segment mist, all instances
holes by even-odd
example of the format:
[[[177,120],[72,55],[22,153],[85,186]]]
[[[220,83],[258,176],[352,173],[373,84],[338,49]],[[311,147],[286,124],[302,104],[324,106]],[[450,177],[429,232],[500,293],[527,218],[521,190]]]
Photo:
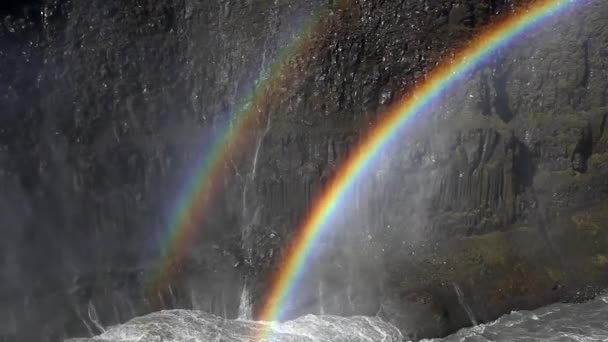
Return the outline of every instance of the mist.
[[[63,341],[72,337],[93,338],[137,317],[152,326],[159,320],[176,321],[196,317],[201,335],[223,324],[227,335],[266,329],[264,323],[256,323],[269,290],[295,236],[338,171],[393,104],[421,84],[432,71],[493,22],[523,3],[518,1],[484,1],[477,4],[448,1],[230,1],[66,1],[42,0],[1,6],[0,55],[0,341]],[[602,1],[590,1],[539,24],[493,54],[407,124],[373,160],[340,201],[311,250],[302,274],[275,327],[277,336],[320,336],[313,341],[349,333],[357,326],[366,337],[382,332],[394,339],[443,337],[461,328],[492,321],[513,310],[530,310],[559,301],[588,301],[606,288],[606,182],[608,141],[606,137],[608,8]],[[172,233],[179,232],[176,218],[183,208],[197,218],[186,245],[171,245]],[[201,168],[223,136],[236,132],[222,151],[214,177],[204,178]],[[209,183],[206,206],[189,208],[187,198],[199,179]],[[239,112],[255,116],[239,129]]]

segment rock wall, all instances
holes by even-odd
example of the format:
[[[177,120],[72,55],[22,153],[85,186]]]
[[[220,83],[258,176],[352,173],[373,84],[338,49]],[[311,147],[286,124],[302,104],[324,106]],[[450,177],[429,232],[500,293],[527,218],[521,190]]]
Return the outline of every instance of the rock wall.
[[[521,38],[517,44],[499,52],[435,105],[432,111],[420,115],[384,155],[342,206],[318,249],[325,252],[310,264],[323,265],[311,268],[291,305],[293,317],[305,311],[335,314],[382,314],[416,338],[445,333],[471,323],[490,320],[509,310],[535,307],[554,301],[586,298],[605,286],[607,273],[603,264],[606,236],[603,214],[607,191],[605,159],[606,93],[604,58],[607,42],[605,5],[591,1],[566,14],[568,21],[552,20]],[[259,227],[260,235],[290,236],[300,219],[282,218],[276,214],[300,206],[298,192],[311,200],[368,126],[384,108],[440,58],[427,51],[446,51],[446,42],[457,41],[472,31],[479,14],[468,13],[460,21],[453,18],[464,8],[454,5],[448,12],[431,6],[417,9],[423,16],[403,19],[400,13],[412,13],[398,6],[416,6],[413,2],[405,4],[366,2],[356,10],[346,11],[330,29],[320,54],[308,58],[309,72],[293,88],[299,89],[277,118],[297,115],[283,130],[270,130],[261,170],[272,174],[259,183],[267,217]],[[579,217],[586,217],[593,231],[581,230]],[[259,261],[266,257],[269,249],[259,249]],[[284,154],[295,160],[287,162],[274,156]],[[416,31],[424,32],[424,39],[417,40]],[[272,231],[266,230],[273,219],[276,223]],[[362,25],[368,20],[376,25]]]
[[[288,240],[335,169],[383,111],[441,59],[481,29],[497,13],[508,12],[514,1],[250,1],[61,1],[43,0],[3,7],[0,43],[1,72],[0,201],[4,240],[0,241],[0,300],[0,337],[6,340],[56,340],[99,333],[102,328],[158,308],[195,308],[228,318],[236,318],[243,286],[247,286],[255,310]],[[474,72],[434,110],[415,121],[360,185],[322,247],[314,267],[290,308],[288,318],[305,313],[385,315],[413,337],[440,335],[471,323],[470,311],[477,321],[487,321],[513,309],[527,308],[558,300],[585,298],[607,283],[605,207],[607,194],[606,69],[608,7],[600,1],[585,1],[563,22],[548,22]],[[242,153],[227,157],[222,183],[203,222],[200,235],[173,274],[172,281],[156,295],[144,292],[144,283],[164,241],[172,213],[194,166],[209,147],[209,138],[218,134],[287,45],[314,15],[322,19],[303,50],[285,61],[289,66],[260,104],[260,115],[244,138]]]

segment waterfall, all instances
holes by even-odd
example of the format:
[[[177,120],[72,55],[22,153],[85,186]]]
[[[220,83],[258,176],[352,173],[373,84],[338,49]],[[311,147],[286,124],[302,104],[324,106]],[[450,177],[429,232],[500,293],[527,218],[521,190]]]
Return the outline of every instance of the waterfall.
[[[251,320],[253,317],[251,301],[249,291],[246,282],[246,278],[243,285],[241,294],[240,299],[238,311],[238,320]]]
[[[175,295],[171,284],[169,284],[168,288],[170,296],[170,304],[171,308],[175,308],[176,306],[177,300]]]
[[[199,302],[195,291],[193,287],[191,287],[190,290],[190,296],[191,306],[193,310],[202,310],[201,305],[200,307]]]
[[[247,198],[247,193],[250,185],[255,179],[256,175],[258,158],[262,143],[264,139],[268,133],[271,127],[270,122],[270,116],[268,116],[265,128],[262,134],[258,138],[257,142],[252,163],[252,168],[250,172],[246,177],[245,182],[243,189],[242,196],[242,217],[245,221],[248,215]]]
[[[242,213],[241,215],[243,222],[247,222],[243,226],[241,234],[241,243],[245,256],[245,263],[250,264],[252,260],[253,248],[250,239],[250,235],[255,224],[260,220],[259,216],[261,207],[257,207],[252,215],[249,213],[247,203],[247,195],[249,187],[255,180],[258,160],[258,158],[263,140],[270,130],[270,117],[268,117],[264,131],[259,137],[256,146],[250,173],[246,176],[242,194]],[[239,303],[238,318],[244,320],[251,320],[253,317],[251,300],[247,284],[247,279],[246,276],[243,280],[243,285]]]
[[[105,332],[105,328],[103,326],[100,322],[95,306],[92,302],[93,301],[89,300],[87,310],[88,317],[91,323],[93,323],[96,328],[101,332]]]
[[[463,293],[459,286],[458,287],[457,283],[453,282],[452,284],[457,295],[459,303],[463,308],[467,314],[470,320],[473,325],[478,325],[478,323],[475,318],[471,309],[465,302]]]
[[[320,315],[324,315],[325,313],[324,307],[323,280],[321,279],[319,279],[318,284],[318,291],[319,309],[319,313]]]

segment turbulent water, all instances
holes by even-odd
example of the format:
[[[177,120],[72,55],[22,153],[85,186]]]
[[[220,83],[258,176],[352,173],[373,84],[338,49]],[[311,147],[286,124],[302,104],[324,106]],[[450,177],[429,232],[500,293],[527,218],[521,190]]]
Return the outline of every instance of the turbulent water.
[[[504,316],[493,322],[465,329],[445,338],[426,341],[539,341],[608,341],[608,294],[586,303],[578,304],[555,304],[532,311],[518,311]],[[109,328],[106,332],[96,338],[68,340],[72,342],[198,342],[206,341],[239,342],[252,341],[269,324],[243,320],[227,320],[204,312],[183,310],[169,310],[155,313],[134,319],[122,325]],[[387,342],[405,340],[398,329],[376,317],[347,317],[307,315],[292,321],[271,325],[272,335],[267,341],[286,342],[354,341]]]
[[[167,310],[136,318],[122,325],[109,328],[106,332],[97,337],[89,339],[73,339],[67,341],[74,342],[204,342],[223,342],[252,341],[270,324],[244,320],[228,320],[200,311],[178,310]],[[335,341],[347,342],[356,341],[371,341],[396,342],[404,340],[402,335],[397,328],[375,317],[352,317],[322,316],[307,315],[294,320],[276,324],[272,324],[270,337],[265,341],[272,342],[302,342]]]
[[[451,342],[460,341],[563,341],[608,341],[608,295],[603,295],[592,301],[580,304],[566,304],[562,303],[550,305],[533,311],[518,311],[504,316],[493,322],[461,330],[455,334],[442,339],[436,339],[432,341],[447,341]]]

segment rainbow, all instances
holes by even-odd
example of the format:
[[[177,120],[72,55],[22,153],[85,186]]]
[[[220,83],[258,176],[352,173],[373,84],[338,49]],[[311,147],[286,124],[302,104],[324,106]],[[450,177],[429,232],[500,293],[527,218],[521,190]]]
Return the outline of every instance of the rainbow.
[[[303,274],[309,259],[323,231],[329,227],[328,222],[341,203],[348,201],[346,194],[370,166],[375,158],[402,129],[411,118],[427,109],[449,88],[476,68],[500,48],[511,42],[520,34],[533,28],[544,20],[554,16],[585,0],[539,0],[516,9],[506,17],[492,24],[453,57],[439,65],[413,91],[391,106],[371,132],[363,139],[363,143],[357,146],[338,170],[334,178],[316,199],[308,216],[298,230],[287,251],[287,257],[272,280],[271,285],[258,316],[262,321],[275,321],[280,320],[286,300],[290,297]],[[268,324],[258,336],[259,340],[268,340],[272,329],[272,324]]]
[[[166,287],[175,266],[179,264],[201,231],[201,225],[213,195],[222,181],[224,166],[227,157],[241,154],[247,145],[249,132],[254,131],[256,119],[269,103],[281,95],[283,85],[288,77],[297,75],[296,71],[297,63],[292,63],[298,56],[307,53],[307,48],[315,41],[314,36],[323,26],[324,10],[320,9],[309,16],[290,44],[281,50],[269,69],[257,83],[252,92],[245,99],[239,109],[235,111],[229,122],[225,124],[212,142],[207,152],[197,164],[194,171],[169,220],[169,225],[161,239],[160,255],[147,272],[145,282],[146,294],[154,300],[162,288]]]

